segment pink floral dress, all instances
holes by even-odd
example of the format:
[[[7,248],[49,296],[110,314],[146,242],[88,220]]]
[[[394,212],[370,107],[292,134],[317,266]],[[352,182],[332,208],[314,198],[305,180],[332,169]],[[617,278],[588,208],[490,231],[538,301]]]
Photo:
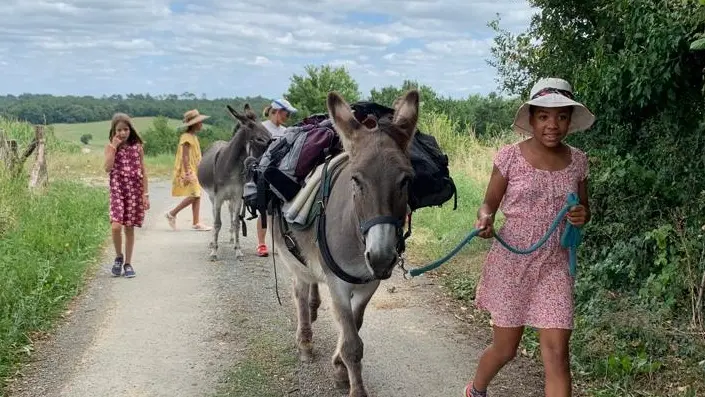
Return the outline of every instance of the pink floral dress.
[[[132,226],[141,227],[145,216],[145,211],[143,199],[144,188],[143,184],[142,161],[142,146],[138,144],[130,145],[124,144],[116,151],[114,164],[109,174],[110,182],[110,216],[111,222],[119,223],[125,226]]]
[[[573,329],[573,292],[574,280],[569,271],[569,251],[560,246],[560,237],[565,227],[565,220],[540,249],[528,255],[513,254],[495,240],[486,259],[476,293],[476,306],[490,311],[495,327],[521,327]],[[542,238],[563,206],[569,193],[578,191],[578,183],[588,176],[587,156],[581,150],[571,147],[572,159],[569,166],[560,171],[548,171],[536,169],[523,157],[518,144],[503,146],[495,156],[494,164],[509,182],[500,208],[506,219],[505,223],[496,233],[514,248],[526,249]]]

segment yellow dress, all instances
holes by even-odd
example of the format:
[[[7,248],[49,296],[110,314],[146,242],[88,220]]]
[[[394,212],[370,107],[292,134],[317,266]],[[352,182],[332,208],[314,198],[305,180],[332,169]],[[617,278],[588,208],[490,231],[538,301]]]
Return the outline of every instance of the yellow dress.
[[[196,197],[200,197],[201,191],[200,185],[197,180],[197,167],[201,160],[202,156],[200,145],[198,138],[192,133],[185,132],[181,134],[176,154],[173,172],[172,189],[172,196],[179,197],[187,196]],[[187,143],[190,145],[189,150],[189,167],[196,180],[185,184],[183,179],[185,175],[185,170],[182,166],[183,146]]]

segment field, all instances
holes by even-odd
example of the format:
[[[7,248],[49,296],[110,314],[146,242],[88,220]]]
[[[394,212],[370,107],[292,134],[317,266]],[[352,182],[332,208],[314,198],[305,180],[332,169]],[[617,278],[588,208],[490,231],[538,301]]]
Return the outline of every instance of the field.
[[[108,141],[108,134],[110,127],[110,120],[104,121],[73,124],[65,124],[63,123],[53,124],[55,136],[59,139],[71,142],[80,143],[80,137],[86,134],[91,134],[93,138],[90,142],[89,146],[93,148],[104,146]],[[147,131],[154,121],[155,117],[136,117],[132,119],[135,127],[141,135]],[[181,124],[181,120],[169,119],[169,127],[176,128]]]

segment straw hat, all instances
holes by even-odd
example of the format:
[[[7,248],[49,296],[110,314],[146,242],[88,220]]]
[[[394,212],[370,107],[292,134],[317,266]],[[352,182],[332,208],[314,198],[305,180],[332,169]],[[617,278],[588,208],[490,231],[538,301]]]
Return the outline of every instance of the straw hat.
[[[193,125],[203,121],[211,117],[206,115],[201,115],[197,109],[193,109],[184,113],[183,118],[183,123],[179,128],[186,128]]]
[[[545,107],[560,107],[573,106],[573,111],[571,118],[571,123],[568,129],[568,134],[589,129],[594,122],[595,116],[582,104],[574,100],[573,91],[571,85],[565,80],[557,78],[545,78],[538,81],[532,88],[530,92],[530,99],[521,105],[516,114],[513,125],[515,131],[520,134],[533,134],[533,129],[530,124],[530,114],[529,110],[530,106]]]

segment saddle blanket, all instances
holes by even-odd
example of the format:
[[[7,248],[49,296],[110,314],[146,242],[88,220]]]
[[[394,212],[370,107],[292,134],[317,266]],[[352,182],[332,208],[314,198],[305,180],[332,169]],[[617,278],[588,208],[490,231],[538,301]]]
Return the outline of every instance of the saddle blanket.
[[[319,164],[304,182],[304,185],[292,200],[282,205],[282,211],[287,222],[291,224],[295,224],[302,228],[309,224],[309,216],[321,185],[322,175],[324,164]],[[335,169],[340,164],[348,160],[348,153],[342,152],[331,159],[327,169]]]

